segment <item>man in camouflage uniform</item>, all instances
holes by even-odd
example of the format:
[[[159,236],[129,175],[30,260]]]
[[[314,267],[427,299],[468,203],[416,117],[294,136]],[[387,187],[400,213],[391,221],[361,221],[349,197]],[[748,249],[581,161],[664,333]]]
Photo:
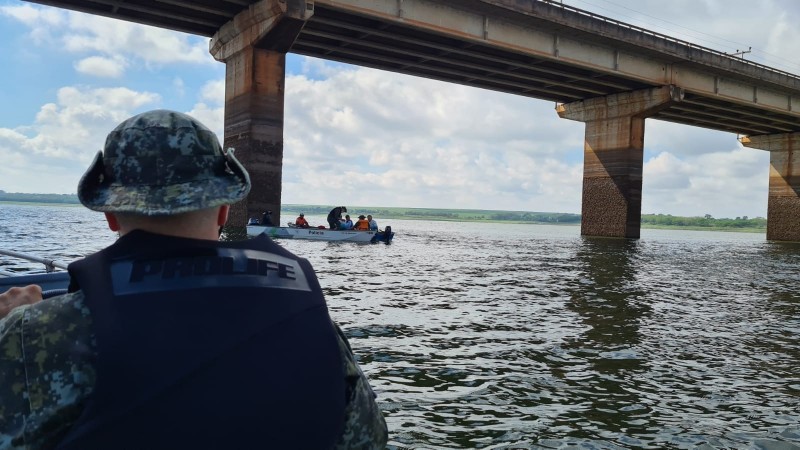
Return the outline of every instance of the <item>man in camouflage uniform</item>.
[[[229,205],[244,198],[250,190],[249,176],[230,151],[224,154],[215,135],[192,117],[160,109],[129,118],[110,133],[104,147],[78,185],[78,195],[85,207],[105,213],[110,228],[121,235],[115,244],[70,266],[70,293],[42,301],[39,287],[14,288],[0,295],[0,449],[94,448],[312,448],[384,448],[388,431],[371,387],[356,362],[345,336],[328,316],[317,280],[309,264],[262,237],[235,243],[217,242],[218,228],[226,222]],[[255,331],[212,354],[210,349],[249,326]],[[227,297],[229,293],[249,293],[249,299]],[[196,353],[198,364],[183,367]],[[316,435],[335,429],[331,439]],[[313,326],[305,325],[311,315],[319,320]],[[281,314],[288,318],[279,322],[270,315]],[[304,301],[317,306],[297,309]],[[227,410],[213,410],[217,403]],[[325,386],[338,386],[333,393]]]

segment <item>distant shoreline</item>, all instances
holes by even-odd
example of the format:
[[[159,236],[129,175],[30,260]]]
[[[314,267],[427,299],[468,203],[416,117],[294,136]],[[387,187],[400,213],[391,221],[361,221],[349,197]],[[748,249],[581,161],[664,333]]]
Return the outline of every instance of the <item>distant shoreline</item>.
[[[348,209],[355,214],[371,214],[380,220],[394,219],[463,222],[505,223],[540,225],[580,225],[581,214],[564,213],[488,210],[478,210],[357,206],[353,206]],[[659,214],[642,214],[641,228],[654,229],[762,233],[766,233],[766,219],[758,218],[715,219],[710,217],[684,217]],[[61,206],[74,207],[81,206],[76,196],[63,195],[54,195],[58,201],[48,201],[47,194],[0,194],[0,205]],[[282,213],[298,214],[302,212],[308,215],[327,215],[331,206],[286,204],[282,206]],[[43,201],[19,200],[7,200],[2,198],[13,195],[38,196]]]
[[[63,202],[42,202],[20,201],[12,201],[0,200],[0,205],[10,205],[33,206],[54,206],[77,207],[82,207],[81,203]]]

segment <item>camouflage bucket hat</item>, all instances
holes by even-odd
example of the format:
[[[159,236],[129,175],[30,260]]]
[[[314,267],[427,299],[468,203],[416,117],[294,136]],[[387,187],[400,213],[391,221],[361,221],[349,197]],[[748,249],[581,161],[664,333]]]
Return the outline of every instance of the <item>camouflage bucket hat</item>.
[[[126,120],[109,133],[103,151],[99,153],[78,184],[78,196],[82,204],[92,210],[104,212],[126,212],[152,216],[178,214],[237,202],[247,195],[251,187],[248,173],[234,156],[231,148],[224,154],[215,134],[192,117],[174,111],[156,110],[137,115]]]

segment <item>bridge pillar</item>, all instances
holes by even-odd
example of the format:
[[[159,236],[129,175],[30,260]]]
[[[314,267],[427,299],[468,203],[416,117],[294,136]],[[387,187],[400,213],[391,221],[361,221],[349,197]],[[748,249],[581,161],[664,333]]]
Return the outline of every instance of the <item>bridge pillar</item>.
[[[769,186],[767,220],[767,240],[800,242],[800,133],[787,133],[783,134],[748,136],[740,138],[741,143],[747,147],[770,151],[770,163]]]
[[[285,56],[311,12],[306,10],[307,2],[299,0],[263,0],[251,5],[220,28],[210,41],[210,52],[214,58],[226,64],[224,131],[224,148],[234,148],[237,157],[247,169],[251,178],[252,188],[248,197],[231,208],[229,226],[244,227],[250,217],[261,217],[264,211],[271,210],[273,221],[280,224],[283,146],[285,67]]]
[[[588,236],[640,238],[642,177],[645,118],[683,99],[683,91],[673,86],[664,86],[659,88],[628,92],[559,105],[557,111],[560,117],[585,123],[584,165],[581,234]]]

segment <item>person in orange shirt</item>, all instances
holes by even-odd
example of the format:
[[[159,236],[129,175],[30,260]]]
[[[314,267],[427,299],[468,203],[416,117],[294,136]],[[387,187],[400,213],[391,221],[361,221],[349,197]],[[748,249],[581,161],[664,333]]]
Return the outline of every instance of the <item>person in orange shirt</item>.
[[[300,213],[299,217],[295,220],[295,225],[300,228],[309,228],[310,226],[306,219],[304,217],[304,213]]]
[[[355,224],[353,228],[355,230],[368,231],[369,229],[369,222],[364,215],[359,215],[358,220]]]

